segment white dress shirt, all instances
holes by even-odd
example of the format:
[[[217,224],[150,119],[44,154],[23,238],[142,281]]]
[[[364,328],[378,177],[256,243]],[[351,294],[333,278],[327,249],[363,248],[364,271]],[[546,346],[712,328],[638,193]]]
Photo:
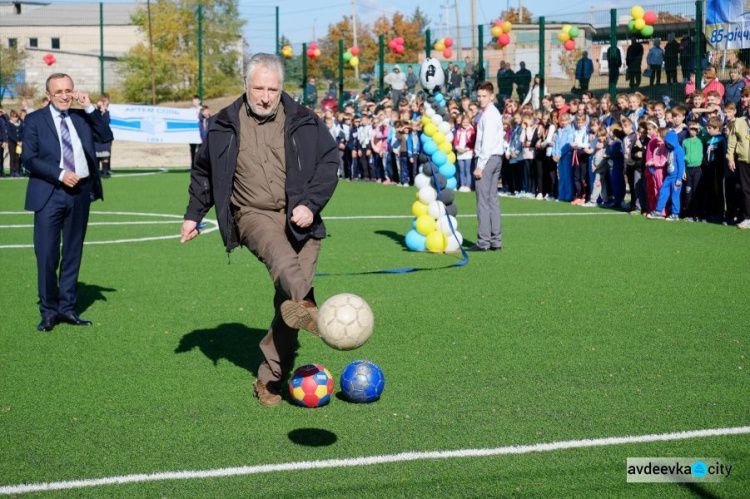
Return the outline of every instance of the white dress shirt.
[[[503,155],[505,151],[505,134],[503,128],[503,124],[502,117],[496,107],[490,103],[482,112],[478,125],[475,146],[475,154],[477,158],[477,168],[483,170],[491,156],[496,155]]]
[[[70,113],[68,113],[67,122],[68,129],[70,133],[72,146],[74,151],[75,171],[79,178],[84,178],[89,176],[90,174],[83,146],[77,133],[76,129],[71,120]],[[55,108],[51,103],[49,107],[57,133],[60,146],[61,156],[59,167],[62,170],[58,178],[61,183],[63,179],[65,171],[64,164],[62,135],[61,132],[61,112]],[[96,109],[93,105],[89,105],[86,110],[87,114],[92,112]]]

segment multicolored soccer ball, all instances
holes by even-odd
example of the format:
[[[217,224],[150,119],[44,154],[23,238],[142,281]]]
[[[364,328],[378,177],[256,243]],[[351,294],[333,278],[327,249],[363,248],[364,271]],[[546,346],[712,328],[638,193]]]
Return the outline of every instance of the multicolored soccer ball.
[[[330,400],[335,384],[333,377],[329,371],[321,365],[315,364],[307,364],[297,369],[293,374],[289,382],[289,391],[292,398],[297,404],[307,407],[319,407],[327,404]]]
[[[357,402],[371,402],[377,400],[380,396],[384,388],[385,380],[382,370],[375,363],[365,360],[358,360],[349,364],[343,371],[340,381],[341,388],[347,398],[352,401]]]
[[[343,293],[333,296],[325,301],[319,310],[317,325],[322,339],[327,345],[340,350],[349,350],[357,348],[366,342],[373,333],[374,323],[374,318],[371,308],[364,299],[356,295],[348,293]]]

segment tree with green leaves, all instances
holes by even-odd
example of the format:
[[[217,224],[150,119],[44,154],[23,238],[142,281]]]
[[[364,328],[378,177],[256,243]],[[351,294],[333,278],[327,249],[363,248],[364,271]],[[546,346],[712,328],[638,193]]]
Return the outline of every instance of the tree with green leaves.
[[[198,92],[198,5],[202,6],[203,75],[204,97],[215,97],[236,91],[242,84],[242,57],[241,32],[244,22],[240,19],[237,0],[156,0],[151,7],[151,25],[157,101],[184,100]],[[145,41],[133,47],[123,59],[122,67],[124,96],[127,100],[135,102],[149,102],[151,94],[151,72],[149,58],[148,34],[149,30],[147,10],[143,5],[132,17],[133,23],[137,26]]]
[[[0,105],[10,86],[12,86],[17,94],[21,89],[17,87],[17,77],[19,72],[23,67],[23,62],[27,56],[27,52],[16,46],[17,47],[0,47],[0,63],[1,67],[0,78]],[[23,97],[33,97],[33,95],[23,95]],[[26,89],[27,91],[32,90],[33,89]]]

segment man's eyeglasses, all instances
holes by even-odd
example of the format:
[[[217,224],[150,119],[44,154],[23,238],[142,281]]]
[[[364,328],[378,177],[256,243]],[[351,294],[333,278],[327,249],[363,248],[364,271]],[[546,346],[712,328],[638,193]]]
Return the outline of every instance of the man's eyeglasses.
[[[67,89],[69,90],[59,90],[52,94],[54,98],[55,97],[58,98],[64,96],[69,96],[73,95],[73,90]]]

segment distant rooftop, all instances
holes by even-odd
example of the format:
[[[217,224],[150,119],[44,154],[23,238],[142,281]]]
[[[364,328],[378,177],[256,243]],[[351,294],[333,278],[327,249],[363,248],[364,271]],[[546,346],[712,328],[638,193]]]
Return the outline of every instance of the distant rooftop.
[[[20,4],[21,14],[3,14],[0,18],[0,27],[51,26],[99,26],[100,20],[99,3],[58,3],[52,4],[44,2],[27,1],[15,2],[2,0],[0,4],[0,8],[7,13],[7,8],[15,4]],[[139,3],[103,3],[103,21],[105,26],[126,25],[132,25],[131,16],[140,7]]]

